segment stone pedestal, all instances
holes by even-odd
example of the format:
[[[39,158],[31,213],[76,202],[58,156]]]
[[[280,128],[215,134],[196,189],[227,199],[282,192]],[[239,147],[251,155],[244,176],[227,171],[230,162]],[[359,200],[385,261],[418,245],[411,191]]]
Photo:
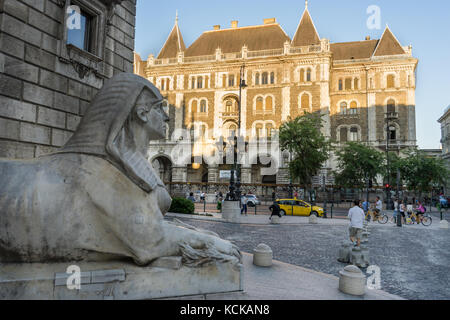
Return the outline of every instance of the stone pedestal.
[[[339,272],[339,290],[347,294],[358,296],[363,296],[365,293],[366,278],[359,268],[353,265],[349,265]]]
[[[339,262],[346,263],[350,263],[351,257],[351,250],[352,242],[345,240],[347,241],[343,241],[343,242],[340,249],[339,248],[338,260]]]
[[[317,216],[316,216],[313,214],[312,213],[309,217],[309,223],[312,224],[318,224],[318,220]]]
[[[271,224],[280,224],[280,217],[278,216],[272,216],[271,219]]]
[[[28,264],[0,264],[0,300],[30,300],[138,300],[164,298],[227,292],[243,291],[242,268],[236,269],[232,264],[219,262],[210,266],[198,268],[190,268],[181,265],[181,257],[161,258],[148,267],[139,267],[130,262],[78,263]],[[73,275],[66,273],[67,269],[71,264],[79,267],[81,271],[81,289],[68,290],[67,283]]]
[[[448,222],[447,220],[443,220],[441,221],[440,221],[439,225],[440,229],[448,229]]]
[[[253,264],[257,266],[265,267],[269,267],[272,265],[273,253],[270,247],[264,244],[260,244],[254,249],[253,254]]]
[[[366,265],[364,262],[362,258],[361,249],[360,247],[353,247],[352,252],[351,259],[351,263],[356,266],[359,267],[366,267]]]
[[[370,265],[370,259],[369,250],[367,244],[361,244],[361,254],[363,263],[367,266]]]
[[[240,223],[241,221],[241,215],[240,202],[238,201],[223,201],[222,210],[222,218],[227,222]]]

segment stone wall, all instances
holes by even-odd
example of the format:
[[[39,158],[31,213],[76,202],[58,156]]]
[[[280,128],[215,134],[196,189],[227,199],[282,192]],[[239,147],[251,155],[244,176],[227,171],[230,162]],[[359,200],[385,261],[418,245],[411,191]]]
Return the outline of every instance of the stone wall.
[[[136,0],[125,0],[112,11],[112,7],[108,7],[109,0],[0,0],[0,157],[19,158],[32,158],[54,151],[65,143],[76,129],[91,100],[102,86],[105,80],[120,72],[133,72],[136,5]],[[96,38],[100,40],[94,44],[96,50],[94,56],[71,49],[66,45],[66,22],[68,17],[67,6],[75,5],[92,7],[98,14],[95,26]]]

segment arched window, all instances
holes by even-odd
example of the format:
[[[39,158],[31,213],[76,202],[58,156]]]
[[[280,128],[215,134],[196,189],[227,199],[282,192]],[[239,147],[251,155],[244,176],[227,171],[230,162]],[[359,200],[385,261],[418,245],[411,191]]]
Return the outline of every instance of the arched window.
[[[309,82],[311,81],[311,70],[309,67],[307,70],[307,80],[306,78],[307,82]]]
[[[205,76],[205,83],[204,88],[207,89],[208,88],[209,78],[208,76]]]
[[[162,79],[161,82],[161,91],[165,91],[165,79]]]
[[[348,140],[348,139],[347,135],[348,131],[346,127],[344,127],[340,129],[340,142],[347,142]]]
[[[229,79],[228,84],[229,87],[233,87],[235,84],[235,79],[234,75],[229,75]]]
[[[388,132],[388,136],[390,140],[396,140],[397,138],[397,134],[396,127],[392,125],[387,128]]]
[[[352,78],[346,78],[345,81],[345,90],[351,90],[352,84]]]
[[[271,123],[267,123],[269,124],[266,124],[266,136],[269,140],[271,138],[273,133],[273,129],[274,129],[272,124]]]
[[[197,88],[201,89],[203,86],[203,76],[202,78],[201,76],[197,78]]]
[[[301,83],[305,82],[305,71],[304,69],[300,69],[300,81]]]
[[[258,73],[256,73],[255,78],[255,85],[259,85],[260,81],[260,74]]]
[[[307,109],[309,110],[311,108],[310,103],[310,97],[307,93],[303,93],[301,97],[301,108],[303,109]]]
[[[390,98],[387,102],[387,113],[395,113],[396,111],[396,104],[395,100],[391,99]]]
[[[270,83],[273,84],[275,83],[275,76],[274,72],[271,72],[270,77]]]
[[[206,113],[207,111],[207,101],[205,100],[201,100],[200,105],[200,112],[202,113]]]
[[[357,102],[353,101],[350,103],[350,107],[349,114],[357,114],[358,112],[358,107]]]
[[[191,111],[192,113],[196,113],[198,112],[197,108],[198,104],[196,100],[192,101],[191,107]]]
[[[233,101],[229,100],[227,100],[226,103],[226,111],[227,113],[231,113],[235,111],[234,110]]]
[[[391,74],[387,76],[387,88],[395,88],[395,75]]]
[[[259,140],[260,136],[261,138],[263,134],[263,125],[261,124],[257,124],[255,128],[256,130],[256,135]]]
[[[359,80],[360,79],[356,78],[354,80],[354,89],[357,90],[359,89]]]
[[[226,78],[227,78],[226,74],[223,74],[222,77],[222,86],[225,87],[226,87],[227,83],[226,85]]]
[[[196,78],[194,77],[193,76],[191,83],[191,89],[195,89]]]
[[[339,79],[339,81],[338,88],[339,86],[338,90],[341,91],[343,90],[343,80],[341,79]]]
[[[205,124],[201,124],[203,125],[200,125],[200,137],[202,138],[206,138],[207,128]]]
[[[344,115],[347,113],[347,108],[348,106],[346,102],[342,102],[340,105],[340,112],[343,116]]]
[[[262,97],[258,97],[256,100],[256,109],[255,107],[256,112],[263,112],[263,99]]]
[[[233,124],[229,126],[228,131],[228,136],[234,138],[236,136],[237,130],[237,126],[234,124]]]
[[[271,113],[273,110],[273,100],[271,96],[268,96],[266,99],[265,111]]]
[[[358,141],[358,128],[356,127],[352,127],[350,130],[350,135],[349,140],[354,142]]]
[[[265,71],[262,75],[262,84],[264,85],[268,84],[268,73],[266,72]]]

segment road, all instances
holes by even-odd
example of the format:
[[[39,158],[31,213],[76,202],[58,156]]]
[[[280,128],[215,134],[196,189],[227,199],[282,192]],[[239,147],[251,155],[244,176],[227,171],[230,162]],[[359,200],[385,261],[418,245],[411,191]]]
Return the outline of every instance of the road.
[[[369,245],[371,264],[379,266],[381,270],[381,289],[408,299],[450,299],[450,274],[448,270],[450,263],[450,252],[447,247],[450,240],[450,234],[449,230],[432,229],[421,226],[399,228],[391,224],[382,226],[372,224]],[[260,243],[264,243],[270,246],[274,253],[274,259],[291,264],[338,276],[338,272],[346,265],[337,261],[339,245],[347,236],[347,226],[340,225],[247,225],[189,219],[181,218],[184,222],[199,227],[216,232],[222,237],[236,243],[243,251],[251,253],[254,248]]]

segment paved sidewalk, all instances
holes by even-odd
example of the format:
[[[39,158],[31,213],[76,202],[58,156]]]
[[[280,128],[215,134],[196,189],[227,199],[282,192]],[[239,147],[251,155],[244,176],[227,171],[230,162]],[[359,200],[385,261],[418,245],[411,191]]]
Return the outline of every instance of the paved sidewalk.
[[[202,214],[189,215],[185,214],[167,213],[167,217],[191,219],[213,221],[227,223],[231,223],[223,220],[221,214],[212,212],[210,213],[206,212],[209,216]],[[246,216],[242,214],[240,224],[255,225],[270,225],[269,215],[253,215],[249,214]],[[309,217],[295,216],[285,216],[280,219],[280,225],[300,225],[309,224]],[[318,225],[338,225],[345,226],[349,224],[349,220],[345,218],[337,218],[329,219],[317,218]],[[431,229],[429,230],[439,229],[439,219],[433,219],[432,225],[427,227],[422,225],[403,225],[404,228],[421,229]],[[386,224],[381,224],[377,222],[369,222],[369,226],[391,228],[396,227],[396,225],[390,221]],[[393,216],[389,212],[388,216]]]

